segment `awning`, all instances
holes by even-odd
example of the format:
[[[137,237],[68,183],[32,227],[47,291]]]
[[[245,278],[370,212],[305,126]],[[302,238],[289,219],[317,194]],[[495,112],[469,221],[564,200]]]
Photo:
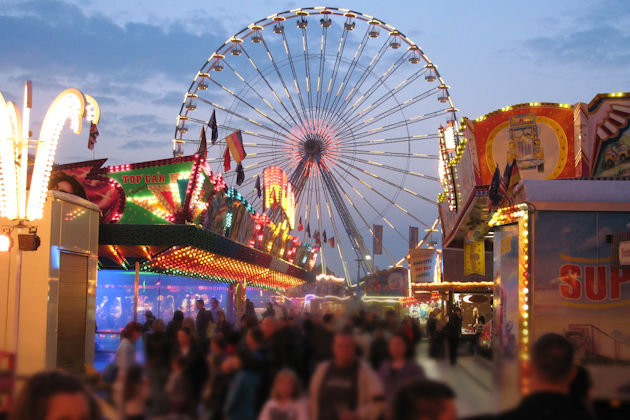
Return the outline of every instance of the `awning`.
[[[440,292],[452,291],[458,293],[493,293],[494,282],[441,282],[437,283],[411,283],[413,293]]]
[[[199,278],[230,283],[245,283],[258,288],[285,289],[314,281],[313,273],[259,251],[193,225],[132,225],[104,224],[100,226],[99,243],[99,261],[102,268],[130,268],[131,263],[140,262],[141,271],[168,274]]]

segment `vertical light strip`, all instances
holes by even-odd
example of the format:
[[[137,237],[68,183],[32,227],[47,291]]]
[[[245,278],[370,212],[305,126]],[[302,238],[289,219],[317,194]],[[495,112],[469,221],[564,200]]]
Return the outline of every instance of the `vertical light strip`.
[[[12,219],[16,219],[18,215],[17,198],[15,156],[15,140],[8,106],[0,92],[0,216]]]
[[[523,211],[518,223],[519,239],[519,288],[518,292],[520,320],[520,362],[520,387],[523,394],[529,393],[530,387],[529,374],[528,376],[530,362],[529,357],[530,325],[529,320],[530,309],[529,254],[529,212]]]

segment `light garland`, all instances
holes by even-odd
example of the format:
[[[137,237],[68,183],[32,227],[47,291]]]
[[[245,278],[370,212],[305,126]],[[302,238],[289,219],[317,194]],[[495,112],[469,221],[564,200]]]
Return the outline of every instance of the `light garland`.
[[[245,283],[254,287],[273,290],[281,290],[302,285],[305,281],[287,274],[234,259],[191,247],[174,247],[154,257],[149,261],[144,262],[140,268],[144,271],[171,274],[180,276],[200,278],[227,283]]]
[[[524,373],[529,372],[529,366],[530,362],[529,358],[530,316],[530,293],[529,270],[529,210],[526,202],[512,206],[498,209],[493,215],[491,219],[488,223],[489,227],[494,227],[514,223],[518,223],[519,240],[518,255],[518,293],[519,325],[518,334],[520,345],[519,359],[520,367],[520,386],[521,392],[525,394],[529,392],[530,386],[530,382],[529,377]]]
[[[517,222],[523,217],[527,215],[528,211],[528,205],[525,203],[515,205],[498,209],[495,212],[488,223],[488,226],[493,227]]]
[[[529,216],[526,210],[522,215],[519,221],[519,297],[520,329],[519,327],[521,346],[520,353],[521,375],[521,392],[527,394],[530,389],[530,384],[529,377],[523,374],[529,371],[529,357],[530,315],[529,298],[530,294],[529,269]]]

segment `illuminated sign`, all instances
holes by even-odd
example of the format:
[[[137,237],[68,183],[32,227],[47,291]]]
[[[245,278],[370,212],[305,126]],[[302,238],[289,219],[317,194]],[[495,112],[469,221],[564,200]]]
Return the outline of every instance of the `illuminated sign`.
[[[295,223],[295,218],[296,208],[295,197],[291,185],[285,172],[279,166],[270,166],[263,172],[264,204],[263,202],[264,209],[271,208],[280,207],[284,213],[288,221],[291,228],[293,228]]]

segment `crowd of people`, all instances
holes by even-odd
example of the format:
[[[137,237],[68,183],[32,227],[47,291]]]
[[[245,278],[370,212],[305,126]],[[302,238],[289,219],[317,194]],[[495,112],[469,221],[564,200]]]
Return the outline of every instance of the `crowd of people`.
[[[390,310],[382,320],[373,313],[361,311],[346,319],[328,313],[320,317],[308,313],[296,314],[268,307],[259,319],[250,301],[238,325],[231,325],[215,298],[207,310],[203,301],[197,301],[197,318],[187,318],[178,310],[168,324],[148,313],[144,325],[131,321],[122,332],[115,362],[103,376],[112,383],[111,397],[119,419],[290,420],[370,420],[385,419],[408,420],[451,420],[457,418],[454,391],[446,384],[426,378],[423,368],[417,363],[416,350],[422,335],[420,325],[409,316],[399,320],[396,313]],[[576,369],[571,344],[559,334],[546,334],[532,346],[532,393],[515,409],[498,417],[502,419],[593,419],[587,400],[588,387],[575,385]],[[15,404],[10,420],[96,420],[101,418],[99,406],[83,385],[71,376],[56,371],[36,375],[29,380]],[[144,338],[144,364],[138,364],[135,343]],[[450,322],[461,329],[461,316],[454,310]]]

